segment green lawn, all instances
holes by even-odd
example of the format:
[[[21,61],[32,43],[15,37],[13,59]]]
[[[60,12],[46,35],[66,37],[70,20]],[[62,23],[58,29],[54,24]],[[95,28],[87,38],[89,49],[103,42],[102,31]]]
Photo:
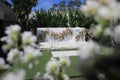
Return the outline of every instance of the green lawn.
[[[30,69],[28,68],[28,64],[23,65],[19,65],[19,64],[13,67],[11,70],[16,68],[19,67],[24,67],[24,69],[25,69],[27,73],[25,74],[27,74],[26,77],[28,79],[32,79],[36,73],[37,72],[39,72],[43,74],[45,73],[45,65],[48,61],[52,55],[50,50],[46,50],[42,51],[43,53],[43,55],[39,58],[39,62],[41,62],[37,65],[36,65]],[[71,66],[70,67],[66,69],[67,73],[70,77],[73,76],[71,77],[76,76],[80,76],[80,74],[78,68],[78,57],[76,56],[72,56],[70,57],[71,61]],[[32,63],[34,64],[36,62],[33,61]]]

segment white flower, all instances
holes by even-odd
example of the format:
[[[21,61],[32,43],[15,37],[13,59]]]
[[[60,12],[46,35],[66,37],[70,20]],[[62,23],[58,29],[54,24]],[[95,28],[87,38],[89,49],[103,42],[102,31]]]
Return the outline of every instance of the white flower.
[[[100,7],[98,10],[96,17],[100,19],[106,20],[110,20],[114,18],[114,15],[112,13],[110,8],[108,7]]]
[[[92,31],[94,36],[99,36],[101,34],[103,30],[101,25],[98,25],[93,28],[91,28],[91,32]]]
[[[4,59],[2,58],[0,58],[0,67],[2,67],[5,63]]]
[[[92,16],[96,15],[96,19],[99,20],[103,19],[104,20],[110,20],[113,19],[111,20],[115,19],[113,20],[118,19],[120,18],[120,13],[119,15],[120,9],[120,3],[115,0],[87,0],[86,3],[86,5],[82,5],[81,7],[81,11],[87,16]]]
[[[19,70],[19,71],[12,73],[14,72],[9,73],[5,76],[1,79],[3,80],[24,80],[25,78],[25,71],[23,70]]]
[[[3,41],[5,41],[9,38],[5,36],[4,38],[3,36],[0,40]]]
[[[6,36],[4,37],[1,38],[2,43],[4,40],[7,44],[11,45],[14,45],[14,41],[8,36]]]
[[[120,42],[120,25],[119,25],[115,27],[113,36],[115,40],[115,41]]]
[[[43,77],[45,79],[52,80],[61,78],[63,80],[69,80],[69,77],[63,72],[65,72],[64,68],[61,67],[68,66],[70,65],[70,61],[68,57],[67,58],[65,57],[64,56],[63,60],[61,56],[60,60],[54,59],[56,58],[51,58],[51,59],[46,65],[46,69],[45,67],[46,73]],[[51,77],[51,75],[52,75],[52,76]]]
[[[5,64],[5,62],[3,58],[0,58],[0,69],[5,69],[9,68],[9,65]]]
[[[55,59],[51,59],[46,65],[45,69],[48,73],[55,72],[59,66],[58,61]]]
[[[5,69],[9,68],[9,65],[5,64],[5,62],[3,58],[0,58],[0,69]]]
[[[22,40],[23,44],[25,44],[26,45],[35,43],[37,41],[37,37],[35,36],[30,32],[27,31],[23,33],[22,36]]]
[[[118,2],[114,3],[113,1],[110,6],[111,12],[114,18],[113,19],[115,20],[120,19],[120,13],[119,15],[120,9],[120,3]],[[112,0],[114,1],[116,0]]]
[[[39,61],[37,59],[35,62],[35,65],[38,65],[39,63]]]
[[[101,6],[107,6],[117,1],[113,0],[98,0],[99,4],[101,4]]]
[[[67,57],[60,57],[59,63],[60,61],[61,66],[70,66],[71,62],[70,64],[70,59]]]
[[[14,45],[13,39],[12,41],[9,37],[6,42],[6,43],[10,45]]]
[[[21,30],[20,26],[16,25],[12,25],[8,27],[7,28],[5,32],[7,34],[7,38],[10,40],[17,41],[18,39],[19,34],[20,32],[20,28]]]
[[[39,79],[41,77],[41,73],[39,72],[37,72],[35,76],[35,79]]]
[[[79,55],[81,59],[85,59],[90,57],[91,56],[95,53],[99,53],[100,51],[100,46],[99,46],[95,43],[93,41],[90,41],[86,42],[81,42],[80,46],[81,44],[80,48],[79,53]]]
[[[33,66],[33,64],[31,63],[30,64],[29,62],[28,67],[30,70]]]
[[[64,72],[62,75],[63,80],[69,80],[71,79],[67,76],[69,75],[66,75]]]
[[[99,3],[102,4],[103,4],[98,10],[97,17],[98,15],[100,19],[108,20],[112,20],[115,19],[113,20],[120,18],[120,13],[119,15],[120,9],[120,3],[116,2],[118,1],[112,0],[99,0]]]
[[[6,44],[2,46],[2,50],[6,53],[7,51],[11,49],[11,45],[7,44]]]
[[[7,28],[5,32],[5,33],[9,35],[15,32],[19,32],[21,29],[19,25],[12,25],[8,27]]]
[[[18,49],[14,48],[16,49],[11,49],[9,53],[8,52],[7,61],[8,61],[12,63],[14,62],[16,58],[19,54],[20,53]]]
[[[110,28],[106,28],[104,32],[104,35],[109,36],[113,36],[113,32]]]
[[[93,0],[87,0],[86,3],[86,5],[82,5],[81,7],[81,11],[87,16],[89,16],[94,15],[99,7],[99,5],[97,1]]]
[[[26,46],[25,48],[24,46],[24,52],[23,56],[21,60],[24,62],[27,62],[33,59],[35,59],[41,55],[41,53],[39,49],[35,49],[35,48],[30,46]]]
[[[52,76],[47,73],[45,75],[44,73],[43,79],[48,80],[54,80],[53,76]]]

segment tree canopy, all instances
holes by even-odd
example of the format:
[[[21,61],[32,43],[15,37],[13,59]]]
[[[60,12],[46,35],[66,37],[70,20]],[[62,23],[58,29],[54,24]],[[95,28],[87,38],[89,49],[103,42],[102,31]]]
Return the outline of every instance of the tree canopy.
[[[31,11],[32,7],[36,6],[38,2],[38,0],[11,0],[13,4],[11,8],[13,8],[11,9],[15,12],[17,19],[17,23],[22,26],[23,26],[22,29],[25,30],[30,30],[29,23],[29,18],[28,20],[29,14]]]

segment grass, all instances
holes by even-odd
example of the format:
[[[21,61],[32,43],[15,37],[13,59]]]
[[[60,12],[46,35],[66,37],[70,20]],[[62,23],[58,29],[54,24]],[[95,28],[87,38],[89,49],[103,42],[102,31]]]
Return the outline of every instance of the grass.
[[[35,65],[35,61],[32,61],[32,65],[33,63],[34,65],[30,70],[28,67],[28,65],[29,63],[23,65],[19,65],[19,63],[14,66],[9,70],[7,71],[15,70],[15,69],[23,67],[26,71],[26,75],[27,73],[26,78],[27,79],[33,79],[34,75],[38,72],[40,72],[42,74],[46,73],[45,72],[45,65],[49,60],[52,55],[50,50],[46,50],[42,51],[43,53],[43,55],[38,59],[40,63],[36,65]],[[70,67],[66,69],[67,74],[71,77],[78,76],[80,76],[80,74],[78,70],[78,57],[76,56],[71,56],[70,58],[71,62],[71,66]]]
[[[32,79],[37,72],[41,72],[39,73],[44,74],[45,72],[45,65],[49,60],[52,55],[50,51],[49,50],[45,50],[44,52],[43,50],[43,55],[38,59],[40,63],[37,65],[36,65],[30,69],[29,70],[28,65],[23,65],[26,67],[24,67],[27,73],[26,78],[28,79]],[[34,63],[34,62],[33,61],[33,63]]]

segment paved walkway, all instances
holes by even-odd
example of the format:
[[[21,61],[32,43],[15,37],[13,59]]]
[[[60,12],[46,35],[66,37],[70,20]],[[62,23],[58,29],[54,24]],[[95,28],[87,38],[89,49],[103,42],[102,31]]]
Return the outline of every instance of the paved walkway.
[[[71,56],[78,56],[78,51],[76,50],[72,51],[52,51],[52,56],[54,57],[58,57]]]

